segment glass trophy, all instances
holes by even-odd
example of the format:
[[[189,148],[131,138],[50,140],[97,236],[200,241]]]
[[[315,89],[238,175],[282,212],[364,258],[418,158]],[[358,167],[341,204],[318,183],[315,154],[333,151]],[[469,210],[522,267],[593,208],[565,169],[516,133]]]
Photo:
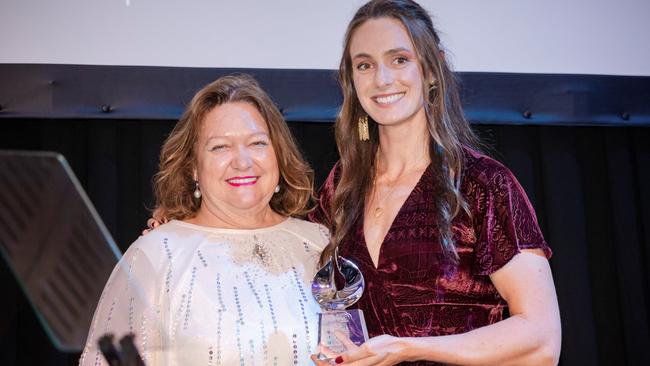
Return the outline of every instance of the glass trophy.
[[[319,335],[318,339],[319,345],[324,345],[330,351],[338,354],[347,351],[346,347],[339,337],[347,337],[353,344],[360,345],[369,339],[363,313],[360,309],[346,309],[361,298],[365,285],[363,275],[359,269],[353,262],[338,255],[338,250],[335,250],[334,256],[316,273],[312,283],[312,295],[323,310],[319,315]],[[344,280],[342,289],[338,289],[335,281],[337,271]],[[328,358],[321,351],[318,358],[325,359]]]
[[[83,349],[95,308],[102,292],[103,287],[121,255],[110,234],[63,156],[53,152],[9,151],[0,151],[0,253],[13,273],[32,306],[47,335],[57,349],[63,352],[79,352]]]
[[[94,312],[105,284],[116,265],[122,267],[121,254],[109,232],[66,160],[61,154],[53,152],[0,150],[0,256],[5,260],[28,299],[48,337],[57,350],[68,353],[78,353],[83,350]],[[113,342],[113,335],[103,336],[99,346],[108,363],[115,366],[144,366],[128,328],[117,334],[119,341]]]

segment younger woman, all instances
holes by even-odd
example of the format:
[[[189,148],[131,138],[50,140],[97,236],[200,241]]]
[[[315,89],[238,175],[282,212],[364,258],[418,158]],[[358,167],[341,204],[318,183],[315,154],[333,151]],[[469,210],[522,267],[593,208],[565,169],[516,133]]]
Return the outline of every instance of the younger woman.
[[[361,347],[354,347],[335,360],[346,365],[392,365],[413,360],[412,365],[433,365],[439,363],[470,365],[552,365],[558,362],[560,347],[560,318],[552,276],[547,259],[552,254],[541,233],[532,207],[519,183],[507,168],[478,151],[476,139],[463,115],[456,85],[430,17],[422,7],[410,0],[373,0],[361,7],[348,26],[340,68],[340,77],[344,99],[336,127],[336,137],[340,158],[321,190],[319,210],[311,214],[311,219],[325,224],[331,229],[332,241],[324,250],[322,260],[327,260],[337,246],[341,255],[357,263],[366,278],[366,291],[357,306],[364,311],[371,339]]]

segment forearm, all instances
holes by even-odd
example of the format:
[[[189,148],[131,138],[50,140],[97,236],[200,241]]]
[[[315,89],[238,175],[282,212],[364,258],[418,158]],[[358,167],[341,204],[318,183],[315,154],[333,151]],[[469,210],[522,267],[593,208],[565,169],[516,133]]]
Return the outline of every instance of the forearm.
[[[503,298],[508,304],[511,316],[505,320],[461,334],[431,337],[407,337],[401,338],[384,335],[374,337],[360,347],[354,348],[343,355],[344,363],[356,366],[377,365],[393,365],[401,362],[425,360],[460,365],[556,365],[559,358],[561,334],[560,316],[550,268],[547,259],[535,253],[522,252],[514,257],[508,264],[490,275],[491,280]],[[373,357],[382,357],[380,364],[369,359]]]
[[[402,338],[405,359],[412,360],[428,360],[459,365],[555,365],[558,361],[560,345],[560,331],[555,322],[543,322],[539,320],[529,320],[522,316],[515,315],[503,321],[462,334],[434,337]]]

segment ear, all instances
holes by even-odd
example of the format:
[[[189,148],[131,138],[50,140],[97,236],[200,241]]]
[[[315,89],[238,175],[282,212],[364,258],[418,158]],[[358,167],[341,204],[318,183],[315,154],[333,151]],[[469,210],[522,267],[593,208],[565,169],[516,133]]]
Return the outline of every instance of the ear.
[[[439,57],[440,57],[442,62],[446,62],[446,54],[444,50],[439,50]]]

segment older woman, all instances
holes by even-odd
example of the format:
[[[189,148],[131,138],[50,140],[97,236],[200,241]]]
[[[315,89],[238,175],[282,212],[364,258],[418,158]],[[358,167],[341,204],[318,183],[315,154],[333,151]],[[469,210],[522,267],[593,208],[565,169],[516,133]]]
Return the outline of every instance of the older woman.
[[[312,195],[312,172],[301,156],[281,115],[272,102],[252,78],[245,76],[228,76],[215,81],[198,92],[163,146],[160,161],[160,170],[155,179],[156,216],[171,220],[135,241],[127,251],[109,279],[94,316],[86,347],[80,361],[81,365],[106,365],[95,344],[98,337],[107,332],[121,334],[132,332],[136,337],[136,343],[147,365],[255,365],[303,364],[316,349],[316,315],[319,309],[309,293],[309,282],[315,270],[321,249],[327,244],[327,232],[322,226],[290,217],[304,214]]]

